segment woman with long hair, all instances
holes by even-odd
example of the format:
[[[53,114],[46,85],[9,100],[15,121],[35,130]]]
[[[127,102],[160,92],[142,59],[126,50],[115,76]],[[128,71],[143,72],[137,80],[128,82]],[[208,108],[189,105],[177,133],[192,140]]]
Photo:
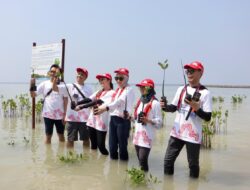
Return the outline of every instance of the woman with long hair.
[[[105,145],[106,134],[108,129],[109,121],[110,115],[109,117],[109,112],[105,112],[99,115],[95,115],[93,110],[88,119],[87,124],[89,127],[89,132],[91,144],[91,149],[96,149],[98,148],[100,152],[104,155],[108,155],[109,153]],[[112,94],[114,93],[111,74],[110,76],[110,73],[100,74],[96,76],[102,88],[102,89],[97,91],[89,97],[94,101],[100,99],[105,103],[103,104],[108,104],[110,103],[112,98]],[[92,108],[96,110],[97,105]]]

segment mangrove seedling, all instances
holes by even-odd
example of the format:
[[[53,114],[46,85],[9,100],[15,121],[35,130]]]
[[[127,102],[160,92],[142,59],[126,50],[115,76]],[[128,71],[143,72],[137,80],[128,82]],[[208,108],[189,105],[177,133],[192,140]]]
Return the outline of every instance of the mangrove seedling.
[[[67,155],[60,155],[58,156],[59,160],[65,163],[71,163],[80,162],[82,160],[87,160],[88,158],[87,156],[82,154],[83,153],[78,154],[72,151],[69,151],[65,154]]]
[[[155,183],[161,183],[161,182],[158,178],[154,176],[150,173],[149,172],[149,177],[147,177],[144,171],[138,168],[132,167],[131,169],[127,169],[126,172],[127,172],[127,176],[128,176],[132,184],[137,185],[147,185]]]

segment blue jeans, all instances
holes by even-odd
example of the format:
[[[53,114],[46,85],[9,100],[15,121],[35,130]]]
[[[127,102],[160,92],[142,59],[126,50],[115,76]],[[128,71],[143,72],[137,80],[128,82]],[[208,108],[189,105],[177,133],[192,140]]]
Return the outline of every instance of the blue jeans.
[[[129,133],[131,126],[130,120],[127,120],[117,116],[111,116],[111,118],[109,128],[109,145],[110,155],[111,159],[118,159],[118,147],[119,149],[119,158],[122,160],[128,160],[128,153],[127,149]]]

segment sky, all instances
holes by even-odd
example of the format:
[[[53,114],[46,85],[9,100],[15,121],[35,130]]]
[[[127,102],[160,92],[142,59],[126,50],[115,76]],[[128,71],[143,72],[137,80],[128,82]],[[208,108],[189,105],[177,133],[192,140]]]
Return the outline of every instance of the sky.
[[[65,70],[65,82],[73,82],[75,78],[75,67],[85,67],[89,72],[88,83],[97,82],[95,75],[108,72],[114,76],[114,69],[125,67],[130,70],[130,83],[136,83],[145,78],[151,78],[157,83],[161,83],[163,78],[163,70],[156,64],[168,59],[169,66],[166,71],[165,84],[184,84],[181,63],[181,59],[184,64],[197,60],[203,63],[205,71],[201,81],[204,84],[250,85],[249,73],[250,69],[250,10],[250,0],[244,0],[112,0],[5,0],[1,0],[0,13],[0,65],[1,71],[0,82],[29,82],[31,71],[31,55],[32,43],[35,42],[39,45],[61,42],[62,38],[66,40]]]

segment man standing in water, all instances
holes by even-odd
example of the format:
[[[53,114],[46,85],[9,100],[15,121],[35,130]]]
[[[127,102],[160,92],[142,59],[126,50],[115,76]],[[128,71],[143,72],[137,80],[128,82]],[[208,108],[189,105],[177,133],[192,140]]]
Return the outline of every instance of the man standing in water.
[[[128,143],[128,139],[131,126],[131,122],[130,121],[129,116],[132,112],[134,100],[134,92],[131,86],[128,85],[129,75],[129,71],[125,68],[121,68],[115,71],[116,74],[115,79],[118,86],[112,97],[112,102],[107,105],[102,105],[94,111],[95,114],[100,114],[106,111],[109,111],[111,117],[109,127],[109,141],[110,159],[118,159],[118,146],[119,148],[119,156],[120,160],[124,160],[125,161],[129,159],[127,147]]]
[[[87,126],[86,123],[88,119],[90,112],[89,114],[89,109],[83,109],[79,111],[75,111],[73,106],[72,108],[72,103],[77,103],[83,100],[83,99],[87,99],[92,93],[92,89],[87,85],[86,86],[85,82],[88,76],[88,71],[84,68],[77,68],[76,71],[76,82],[72,84],[62,85],[56,85],[55,81],[52,89],[59,92],[59,94],[63,94],[67,93],[67,94],[72,100],[68,103],[66,116],[65,121],[66,119],[67,137],[67,147],[69,148],[73,148],[74,146],[74,141],[78,141],[78,133],[80,137],[81,142],[82,140],[83,142],[83,146],[89,146],[89,131]]]
[[[167,175],[173,175],[174,171],[174,163],[176,159],[184,145],[186,145],[187,155],[189,165],[190,173],[190,177],[197,178],[199,177],[199,160],[200,146],[202,139],[202,120],[208,121],[211,119],[212,105],[211,96],[210,92],[206,88],[206,87],[200,84],[200,79],[203,75],[204,69],[203,65],[200,62],[196,61],[191,63],[184,66],[185,67],[189,85],[183,87],[179,87],[171,104],[168,106],[166,101],[161,100],[161,106],[164,111],[169,112],[177,112],[173,128],[172,128],[169,141],[164,160],[164,173]]]
[[[50,80],[45,81],[39,84],[37,90],[38,91],[30,91],[31,97],[35,97],[42,94],[44,98],[43,99],[43,106],[42,115],[44,119],[45,127],[46,138],[45,143],[47,144],[51,144],[51,140],[53,133],[53,127],[55,124],[60,143],[65,141],[64,134],[64,122],[66,111],[67,103],[67,99],[66,95],[61,95],[57,92],[52,91],[52,83],[57,76],[60,75],[60,68],[57,64],[53,64],[50,68],[49,72]]]

